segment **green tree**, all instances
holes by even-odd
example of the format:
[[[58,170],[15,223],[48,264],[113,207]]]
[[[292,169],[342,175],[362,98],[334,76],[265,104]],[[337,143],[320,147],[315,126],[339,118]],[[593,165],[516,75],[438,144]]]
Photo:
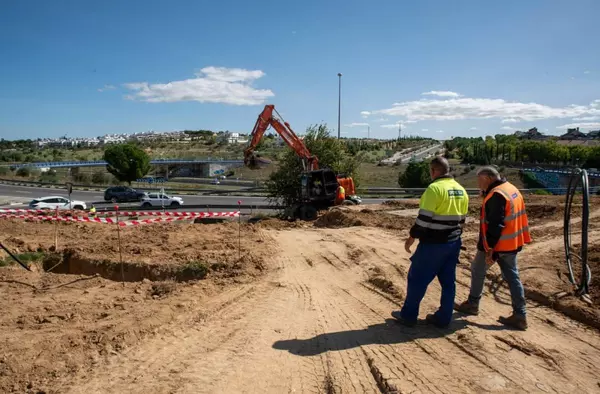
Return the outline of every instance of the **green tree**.
[[[128,182],[130,186],[132,182],[146,175],[150,170],[150,158],[145,152],[136,146],[129,144],[122,144],[106,147],[104,154],[104,159],[107,163],[107,171],[114,175],[120,182]]]
[[[399,176],[398,182],[401,187],[410,188],[423,188],[428,186],[431,181],[429,170],[429,163],[424,161],[422,162],[418,162],[412,158],[407,168],[405,171],[400,173]]]
[[[344,142],[331,137],[326,125],[322,124],[308,127],[304,141],[306,146],[313,156],[319,157],[319,168],[329,168],[338,173],[342,173],[353,177],[356,187],[359,181],[356,177],[359,163],[346,151]],[[295,152],[287,148],[279,164],[278,170],[272,173],[266,183],[267,192],[272,201],[280,201],[289,206],[299,201],[301,186],[300,181],[303,170],[302,162]]]

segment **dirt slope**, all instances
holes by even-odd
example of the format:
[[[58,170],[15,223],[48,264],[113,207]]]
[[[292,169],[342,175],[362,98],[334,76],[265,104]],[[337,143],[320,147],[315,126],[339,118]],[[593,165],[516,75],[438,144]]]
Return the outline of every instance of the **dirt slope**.
[[[211,299],[197,318],[170,326],[160,334],[109,358],[103,365],[83,370],[57,387],[60,392],[83,393],[129,392],[133,393],[298,392],[354,393],[405,392],[463,393],[470,392],[595,392],[599,391],[600,337],[597,332],[587,328],[546,307],[529,304],[531,330],[524,332],[506,330],[496,322],[497,316],[510,312],[505,291],[501,288],[494,297],[486,296],[481,317],[456,319],[449,331],[423,326],[404,328],[389,320],[389,313],[400,306],[409,262],[396,234],[373,228],[353,227],[342,229],[295,229],[291,231],[265,230],[279,243],[278,252],[270,258],[271,273],[254,284],[241,286]],[[422,314],[433,311],[439,300],[439,286],[434,282],[422,306]],[[458,298],[466,298],[468,274],[459,269]],[[386,279],[398,284],[400,292],[385,286]]]

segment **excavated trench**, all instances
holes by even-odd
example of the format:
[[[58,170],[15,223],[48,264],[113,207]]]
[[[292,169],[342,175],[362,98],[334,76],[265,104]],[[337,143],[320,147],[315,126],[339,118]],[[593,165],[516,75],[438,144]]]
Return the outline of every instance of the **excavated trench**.
[[[208,272],[208,268],[202,263],[182,265],[184,264],[163,264],[159,265],[155,264],[150,264],[126,262],[121,263],[117,261],[105,260],[95,260],[83,257],[71,251],[68,250],[61,254],[58,253],[47,255],[42,262],[44,271],[53,273],[77,275],[93,276],[97,275],[109,280],[116,281],[136,282],[146,279],[153,281],[162,281],[166,280],[185,281],[204,279]]]

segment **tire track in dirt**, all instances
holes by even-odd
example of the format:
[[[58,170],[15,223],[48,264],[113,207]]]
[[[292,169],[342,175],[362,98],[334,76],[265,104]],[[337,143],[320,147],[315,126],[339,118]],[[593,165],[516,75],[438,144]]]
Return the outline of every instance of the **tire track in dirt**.
[[[497,316],[510,311],[510,306],[498,303],[486,293],[480,317],[458,318],[448,330],[422,325],[410,329],[388,320],[390,311],[400,308],[398,301],[364,284],[371,267],[380,267],[398,286],[405,287],[409,260],[397,235],[376,229],[353,228],[336,230],[299,229],[292,231],[266,231],[263,237],[277,239],[279,253],[268,261],[273,271],[255,284],[243,286],[213,299],[196,314],[197,318],[188,325],[177,327],[113,359],[90,376],[76,379],[70,392],[178,392],[182,393],[215,392],[242,392],[283,393],[287,392],[330,393],[352,392],[361,393],[402,392],[463,393],[488,391],[515,392],[593,392],[597,385],[597,367],[600,363],[600,352],[586,342],[600,347],[600,338],[550,309],[530,306],[531,330],[524,333],[506,330],[494,322]],[[421,315],[436,310],[440,295],[439,284],[433,282],[422,305]],[[470,280],[466,271],[458,270],[459,279],[466,284]],[[459,286],[457,299],[465,298],[469,288]],[[503,288],[498,291],[501,300],[508,299]],[[563,335],[566,327],[572,336]],[[557,323],[552,325],[545,322],[549,319]]]
[[[530,376],[530,382],[524,387],[530,390],[540,390],[541,385],[548,379],[552,380],[551,376],[546,376],[537,378],[534,376]],[[515,383],[516,388],[521,384],[518,383],[522,380],[521,371],[527,369],[527,364],[531,361],[527,360],[517,368],[512,371],[512,376],[516,376],[516,378],[511,378]],[[492,354],[497,358],[498,358],[504,361],[498,363],[495,365],[491,364],[490,369],[500,371],[507,369],[502,365],[509,364],[513,361],[506,358],[505,362],[501,354],[496,354],[493,350],[489,353]],[[457,355],[456,352],[452,352],[442,351],[440,354],[444,357],[440,359],[445,359],[449,362],[452,362],[452,360],[456,360],[456,358],[449,359],[445,358],[448,354],[452,354],[456,355],[459,359],[461,358],[460,354]],[[434,289],[438,286],[433,285],[431,291],[434,291],[433,297],[427,297],[429,298],[433,298],[435,302],[434,306],[438,305],[437,304],[437,299],[436,299],[439,295],[439,289]],[[556,341],[556,335],[559,334],[562,336],[562,332],[555,330],[553,337],[546,339],[551,343]],[[564,388],[567,387],[571,387],[576,388],[571,385],[568,384],[564,385],[560,385],[554,386],[559,388],[558,391],[561,391],[560,387]],[[550,311],[547,311],[561,319],[565,319],[561,315]],[[490,300],[485,301],[489,303],[494,303],[494,301]],[[484,386],[489,386],[489,383],[484,382]],[[495,341],[490,341],[487,337],[486,341],[493,343]],[[548,315],[546,313],[543,318],[546,319]],[[482,357],[476,356],[477,361]],[[465,369],[468,375],[469,369]],[[493,376],[489,380],[493,382]],[[364,299],[365,295],[360,297]],[[474,352],[468,351],[472,354]],[[493,329],[495,327],[489,327]]]

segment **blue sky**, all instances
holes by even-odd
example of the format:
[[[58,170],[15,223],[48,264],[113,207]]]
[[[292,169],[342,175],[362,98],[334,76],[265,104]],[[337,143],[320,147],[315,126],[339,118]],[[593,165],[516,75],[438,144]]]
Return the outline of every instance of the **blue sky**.
[[[338,71],[342,73],[342,132],[344,136],[365,136],[369,124],[372,137],[391,138],[397,136],[397,123],[403,123],[403,133],[438,138],[504,133],[536,126],[549,134],[561,134],[568,125],[579,125],[586,130],[600,128],[600,87],[600,52],[597,48],[600,0],[567,0],[487,1],[474,0],[364,1],[156,1],[152,0],[104,1],[8,1],[0,1],[0,137],[7,139],[67,136],[87,136],[153,130],[209,129],[250,132],[263,105],[271,102],[299,134],[310,124],[325,122],[333,129],[337,128]]]

